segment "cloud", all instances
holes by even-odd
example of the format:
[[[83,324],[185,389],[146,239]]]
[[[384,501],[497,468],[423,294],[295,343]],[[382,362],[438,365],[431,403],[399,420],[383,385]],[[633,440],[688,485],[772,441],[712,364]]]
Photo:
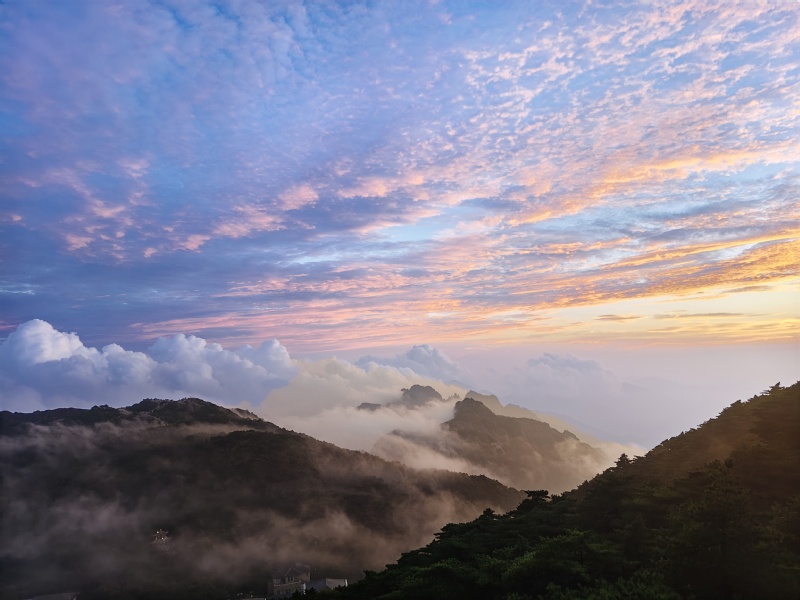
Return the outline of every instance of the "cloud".
[[[214,231],[215,235],[234,238],[245,237],[261,231],[274,231],[284,227],[282,218],[275,214],[274,210],[264,207],[248,205],[241,205],[234,208],[235,216],[224,221],[217,225]]]
[[[595,320],[607,321],[622,322],[641,319],[643,317],[639,315],[628,315],[606,314],[597,316]]]
[[[582,359],[569,354],[545,353],[538,357],[528,360],[526,366],[521,372],[525,378],[526,383],[531,383],[531,388],[538,393],[549,397],[556,398],[581,394],[589,395],[599,387],[605,389],[618,385],[616,378],[611,372],[604,368],[600,362],[590,359]]]
[[[278,424],[349,449],[370,451],[379,439],[396,429],[427,433],[438,431],[439,425],[452,417],[454,404],[467,390],[468,386],[459,382],[469,379],[458,364],[440,350],[425,344],[412,346],[407,352],[391,357],[363,356],[354,363],[336,358],[297,361],[299,372],[287,386],[271,392],[260,411],[263,417]],[[420,407],[412,408],[396,403],[401,397],[401,391],[415,385],[432,386],[445,400],[434,401]],[[463,463],[450,463],[430,454],[426,457],[432,459],[427,468],[443,468],[452,467],[465,472]],[[362,403],[385,405],[382,409],[373,411],[358,409]],[[411,466],[419,467],[425,462],[421,459],[407,462]]]
[[[327,358],[318,361],[302,360],[297,362],[298,373],[286,386],[272,391],[260,409],[260,415],[277,424],[350,449],[369,450],[380,437],[393,430],[401,427],[429,431],[451,417],[455,399],[443,402],[434,402],[417,409],[400,406],[393,406],[374,411],[359,410],[358,406],[364,403],[385,405],[400,399],[402,389],[407,389],[414,385],[431,385],[446,399],[455,394],[461,396],[466,390],[462,387],[420,375],[409,368],[379,365],[371,361],[362,366],[337,358]]]
[[[456,383],[469,387],[469,384],[462,383],[469,379],[468,375],[462,371],[458,364],[442,351],[427,344],[414,346],[404,353],[391,358],[371,356],[365,356],[359,359],[356,364],[363,367],[373,364],[409,369],[422,376],[442,381]]]
[[[128,350],[115,343],[98,348],[84,344],[76,333],[61,332],[39,319],[20,324],[0,346],[0,393],[4,409],[23,412],[64,406],[87,407],[99,404],[126,406],[147,397],[175,398],[196,396],[228,406],[245,405],[269,421],[345,448],[374,452],[377,441],[397,430],[428,437],[441,435],[441,424],[452,418],[455,400],[465,395],[467,387],[455,382],[465,380],[466,370],[443,352],[429,345],[416,345],[393,357],[365,356],[353,363],[339,358],[293,360],[277,339],[230,350],[197,336],[181,334],[160,338],[142,352]],[[619,444],[654,445],[667,436],[697,424],[713,415],[709,411],[729,400],[708,386],[635,376],[630,370],[624,378],[596,359],[551,352],[532,357],[519,366],[486,350],[469,372],[481,378],[480,387],[496,392],[504,403],[530,408],[558,429],[574,429],[586,442],[601,449],[609,460],[631,449]],[[416,467],[450,468],[472,473],[481,472],[478,467],[446,453],[403,442],[393,450],[392,457]],[[433,387],[442,398],[414,408],[399,402],[403,390],[416,385]],[[575,473],[602,468],[602,461],[581,464],[566,447],[563,459],[574,466]],[[377,410],[358,409],[362,403],[383,405]]]
[[[160,339],[144,352],[129,351],[116,344],[110,344],[100,349],[84,346],[77,334],[60,332],[44,321],[36,319],[19,325],[0,346],[0,383],[5,409],[26,412],[39,409],[61,406],[85,407],[100,404],[123,406],[148,397],[176,398],[194,396],[230,405],[245,403],[258,404],[273,389],[286,384],[296,371],[286,349],[275,340],[265,342],[255,347],[246,345],[232,351],[198,337],[182,334]]]
[[[258,411],[261,416],[278,424],[348,448],[368,450],[379,437],[398,427],[428,432],[452,416],[453,399],[413,409],[398,405],[374,412],[357,410],[361,403],[388,404],[399,399],[403,389],[418,385],[432,385],[444,398],[465,393],[464,387],[444,383],[436,377],[437,369],[446,374],[458,371],[456,365],[440,351],[427,346],[416,346],[400,357],[410,366],[379,365],[372,359],[362,366],[335,358],[293,361],[286,349],[276,339],[231,350],[197,336],[181,334],[160,338],[143,352],[128,351],[116,343],[99,348],[85,346],[76,333],[60,332],[44,321],[36,319],[19,325],[0,346],[0,385],[5,409],[23,412],[64,406],[85,407],[101,404],[124,406],[148,397],[176,398],[194,396],[231,406],[245,404]]]
[[[283,193],[279,197],[282,203],[283,210],[296,210],[313,203],[316,202],[319,196],[314,188],[308,184],[303,184],[294,186]]]
[[[412,436],[401,434],[413,430],[397,428],[398,432],[393,431],[379,440],[373,448],[375,454],[387,460],[401,462],[416,469],[437,468],[474,475],[483,474],[497,479],[506,485],[513,487],[514,483],[502,480],[485,468],[472,463],[465,458],[460,457],[448,447],[453,436],[440,428],[430,432],[428,437],[423,437],[426,432],[414,431]],[[516,489],[521,489],[525,486],[520,486]]]
[[[506,402],[519,405],[541,413],[550,413],[558,416],[570,423],[579,431],[594,437],[585,439],[604,450],[612,457],[619,455],[620,444],[636,444],[643,447],[651,447],[667,437],[710,418],[709,397],[710,389],[703,385],[681,383],[667,378],[639,377],[630,372],[623,378],[598,360],[582,358],[566,353],[544,353],[490,379],[486,384],[495,386],[496,393]]]
[[[696,318],[700,319],[717,318],[727,318],[748,316],[742,313],[719,312],[711,313],[689,313],[685,312],[663,313],[653,315],[654,319],[662,320],[679,319],[692,319]]]
[[[640,446],[601,441],[587,437],[587,441],[599,450],[588,453],[585,445],[567,440],[559,445],[552,465],[541,465],[533,479],[509,478],[507,473],[495,472],[459,453],[469,444],[468,440],[458,440],[441,426],[454,417],[454,404],[466,395],[464,386],[443,383],[439,378],[444,374],[464,374],[457,364],[444,353],[427,345],[414,346],[404,353],[389,358],[363,357],[354,364],[337,358],[298,361],[299,372],[287,386],[273,390],[259,410],[262,417],[279,425],[349,449],[371,452],[388,460],[398,461],[418,469],[436,468],[471,474],[485,474],[513,487],[542,486],[559,491],[570,488],[612,464],[621,453],[638,454],[643,450]],[[595,361],[550,354],[528,362],[529,374],[523,385],[530,385],[531,379],[550,380],[549,393],[560,392],[560,398],[573,404],[576,396],[584,396],[597,388],[600,380],[604,389],[616,383],[614,376]],[[401,390],[414,385],[430,385],[444,398],[430,401],[420,406],[411,406],[401,403]],[[576,388],[565,388],[565,383],[575,376],[581,379]],[[519,413],[531,419],[536,416],[517,409]],[[363,403],[374,405],[371,409],[358,408]],[[482,450],[475,445],[471,450],[479,455]],[[508,440],[496,439],[501,446]],[[557,423],[560,432],[565,425]]]
[[[432,403],[420,408],[409,408],[393,406],[372,411],[349,407],[335,407],[323,410],[310,417],[299,417],[291,416],[273,419],[278,424],[292,430],[303,432],[313,437],[348,449],[372,452],[379,439],[397,429],[427,433],[434,433],[441,423],[452,418],[455,399],[449,401]],[[454,464],[449,465],[438,459],[427,462],[420,460],[405,463],[416,468],[445,468],[462,472],[477,473],[477,471],[467,471]]]

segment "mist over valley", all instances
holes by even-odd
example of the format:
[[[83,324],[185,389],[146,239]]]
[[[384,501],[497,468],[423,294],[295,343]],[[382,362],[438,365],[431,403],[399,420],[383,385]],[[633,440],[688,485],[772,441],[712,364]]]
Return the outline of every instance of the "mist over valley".
[[[346,450],[197,399],[176,401],[146,400],[126,408],[59,409],[29,414],[3,412],[0,447],[3,463],[3,584],[6,597],[63,589],[101,589],[112,581],[122,589],[141,587],[158,589],[177,578],[183,582],[220,581],[233,584],[266,575],[296,561],[308,562],[320,571],[358,579],[365,569],[378,569],[404,552],[425,542],[446,523],[472,519],[488,508],[501,512],[512,509],[525,495],[486,477],[435,470],[416,470],[364,453]],[[169,536],[162,544],[153,543],[158,530]]]

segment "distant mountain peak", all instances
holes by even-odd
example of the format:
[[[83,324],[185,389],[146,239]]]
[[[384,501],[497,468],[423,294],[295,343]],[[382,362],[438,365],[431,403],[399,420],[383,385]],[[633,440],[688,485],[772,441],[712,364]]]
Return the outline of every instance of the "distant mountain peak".
[[[146,414],[170,424],[210,423],[215,424],[235,423],[241,421],[263,421],[256,415],[243,409],[231,409],[194,397],[189,397],[178,400],[146,399],[126,409],[137,414]]]
[[[419,408],[433,402],[444,402],[444,399],[439,392],[430,386],[423,386],[418,384],[414,384],[409,388],[402,388],[400,399],[383,404],[368,402],[361,403],[356,409],[372,412],[389,407]]]
[[[422,406],[432,401],[443,401],[442,395],[432,387],[415,384],[410,388],[402,390],[402,395],[400,400],[394,404],[400,404],[411,407],[417,407]]]
[[[482,394],[471,389],[465,396],[465,399],[472,399],[480,402],[496,414],[501,414],[503,406],[496,395],[492,394]]]
[[[497,416],[495,412],[490,409],[483,401],[468,396],[463,400],[456,402],[454,409],[455,418],[462,418],[467,416],[488,417],[492,417]]]
[[[372,451],[385,458],[416,465],[420,456],[439,461],[453,469],[484,473],[507,485],[520,489],[546,488],[561,491],[570,489],[610,464],[610,458],[601,450],[581,441],[569,431],[560,431],[537,419],[535,413],[521,409],[512,412],[517,416],[509,416],[499,412],[504,408],[496,398],[471,391],[464,399],[455,403],[453,418],[441,424],[439,432],[414,432],[395,430],[379,440]],[[486,403],[495,405],[497,412],[493,411]]]

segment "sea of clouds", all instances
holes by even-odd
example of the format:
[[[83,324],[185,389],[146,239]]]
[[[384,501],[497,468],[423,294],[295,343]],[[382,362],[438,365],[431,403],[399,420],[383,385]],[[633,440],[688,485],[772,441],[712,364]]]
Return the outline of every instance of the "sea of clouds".
[[[557,428],[589,433],[599,439],[650,446],[688,426],[696,425],[714,414],[705,414],[697,390],[667,385],[639,385],[618,376],[596,360],[555,353],[543,353],[498,370],[494,376],[461,365],[443,351],[423,343],[393,356],[365,356],[351,361],[331,356],[319,359],[293,358],[287,349],[276,339],[230,349],[196,336],[182,334],[160,338],[143,351],[132,351],[114,343],[98,348],[85,345],[77,333],[60,331],[41,319],[22,323],[0,345],[0,408],[23,413],[59,407],[127,406],[146,398],[197,397],[227,406],[248,408],[268,421],[350,449],[370,450],[378,439],[396,429],[429,433],[453,416],[454,403],[470,389],[497,394],[503,404],[513,403],[536,411]],[[432,386],[446,401],[414,408],[398,404],[373,412],[358,409],[363,402],[386,405],[398,400],[403,390],[416,384]]]

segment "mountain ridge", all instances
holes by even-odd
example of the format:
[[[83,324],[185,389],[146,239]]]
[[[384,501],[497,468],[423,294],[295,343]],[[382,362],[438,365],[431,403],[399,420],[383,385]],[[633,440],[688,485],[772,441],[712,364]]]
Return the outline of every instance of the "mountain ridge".
[[[670,438],[642,457],[620,456],[615,465],[572,491],[557,495],[536,489],[513,511],[502,516],[487,511],[471,523],[447,525],[429,545],[407,553],[381,572],[372,572],[352,587],[332,593],[331,598],[369,598],[377,600],[452,598],[463,600],[597,600],[609,598],[639,598],[717,600],[756,598],[791,600],[800,596],[800,465],[800,382],[786,388],[776,385],[744,402],[737,401],[697,428]]]
[[[16,598],[74,588],[99,597],[111,597],[125,589],[144,589],[157,596],[178,594],[176,585],[232,585],[237,581],[262,580],[272,566],[301,559],[351,578],[365,570],[385,564],[407,549],[422,543],[447,521],[472,519],[488,506],[500,511],[512,510],[525,495],[486,477],[438,471],[420,471],[361,452],[347,450],[195,398],[174,401],[149,399],[125,408],[59,409],[29,413],[2,413],[1,444],[4,528],[0,562],[3,571],[2,598]],[[159,544],[153,545],[155,533],[162,532]]]
[[[27,425],[51,425],[57,423],[65,425],[93,425],[101,423],[119,424],[128,421],[139,420],[149,424],[178,425],[214,424],[237,425],[263,429],[276,428],[274,424],[265,421],[253,413],[244,409],[224,407],[195,397],[187,397],[179,400],[148,398],[130,406],[121,408],[114,408],[107,405],[96,405],[89,409],[77,408],[57,408],[27,413],[0,411],[0,430],[5,434],[16,434],[22,432]]]
[[[468,393],[464,399],[455,403],[453,418],[441,424],[438,432],[430,433],[396,430],[380,439],[373,448],[373,452],[385,458],[413,464],[415,460],[430,460],[438,456],[466,472],[482,472],[516,489],[537,489],[545,487],[561,492],[574,487],[613,462],[604,452],[585,443],[569,430],[560,431],[530,416],[504,416],[496,412],[499,402],[495,396],[478,395],[481,399],[474,399]],[[422,455],[425,459],[417,459],[417,455]],[[486,405],[487,400],[494,409]]]

